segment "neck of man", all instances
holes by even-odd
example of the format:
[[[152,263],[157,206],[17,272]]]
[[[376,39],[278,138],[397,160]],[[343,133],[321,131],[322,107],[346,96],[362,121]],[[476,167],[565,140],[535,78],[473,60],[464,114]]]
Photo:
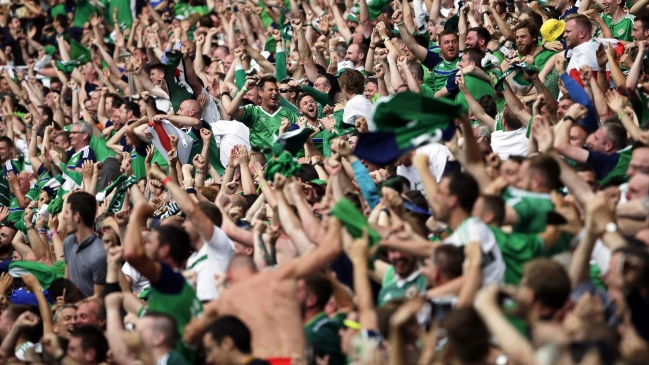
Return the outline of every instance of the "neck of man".
[[[621,19],[625,16],[626,16],[626,12],[624,11],[623,7],[618,6],[611,16],[612,18],[613,23],[615,23]]]
[[[245,365],[249,363],[252,359],[254,357],[250,354],[245,354],[235,350],[230,356],[230,361],[228,361],[227,365]]]
[[[279,107],[279,105],[275,106],[272,106],[268,104],[266,104],[262,102],[262,108],[267,112],[271,113],[271,114],[275,112]]]
[[[449,220],[448,218],[448,225],[451,230],[454,231],[460,226],[465,219],[469,217],[469,214],[459,207],[457,207],[452,210]]]
[[[303,318],[303,322],[306,323],[318,314],[322,312],[323,311],[315,307],[312,308],[307,308],[305,311]]]
[[[85,240],[95,233],[93,229],[91,227],[87,227],[82,224],[78,224],[80,225],[77,227],[77,231],[74,234],[78,244],[80,244]]]
[[[75,149],[75,152],[79,152],[80,151],[87,146],[88,146],[88,143],[84,141],[79,143],[76,146],[74,145],[71,146]]]
[[[532,48],[531,46],[530,51],[524,56],[528,56],[528,55],[533,57],[535,54],[538,48],[538,47],[537,43],[533,43]]]
[[[308,124],[314,127],[318,127],[319,125],[318,118],[317,120],[317,115],[313,118],[307,117],[309,116],[304,115],[304,116],[307,120]]]
[[[173,348],[169,348],[162,346],[158,347],[154,347],[150,349],[150,351],[153,356],[156,360],[156,361],[160,361],[162,358],[173,350]]]

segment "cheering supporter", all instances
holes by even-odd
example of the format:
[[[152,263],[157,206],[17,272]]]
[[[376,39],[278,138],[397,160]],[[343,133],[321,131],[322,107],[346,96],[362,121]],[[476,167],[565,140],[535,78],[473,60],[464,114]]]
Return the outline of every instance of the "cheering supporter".
[[[311,365],[646,364],[649,357],[649,73],[648,54],[649,0],[572,1],[328,0],[55,1],[11,0],[0,2],[0,364]]]

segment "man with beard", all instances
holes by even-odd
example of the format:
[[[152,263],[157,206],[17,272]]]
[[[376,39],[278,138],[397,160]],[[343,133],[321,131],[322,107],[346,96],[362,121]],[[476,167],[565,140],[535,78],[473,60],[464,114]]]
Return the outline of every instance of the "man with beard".
[[[381,289],[378,295],[378,305],[381,306],[392,300],[405,297],[412,298],[426,291],[427,280],[414,256],[399,250],[393,249],[388,249],[388,256],[389,266],[380,265],[375,272],[382,273]]]
[[[484,52],[488,45],[491,40],[491,36],[489,32],[486,28],[482,27],[475,27],[469,29],[467,33],[466,38],[464,50],[469,49],[477,49]]]
[[[427,69],[424,76],[424,84],[431,88],[436,92],[440,90],[446,86],[447,79],[454,73],[460,60],[459,56],[459,39],[457,33],[451,30],[446,30],[438,34],[441,56],[437,53],[429,51],[426,47],[418,44],[403,22],[403,16],[398,9],[393,17],[398,27],[403,41],[410,51]]]
[[[516,38],[516,43],[518,51],[518,57],[523,61],[529,64],[533,64],[542,70],[551,57],[558,53],[544,48],[539,54],[538,49],[539,28],[532,22],[527,20],[517,24],[514,30]]]
[[[14,250],[12,244],[13,239],[17,231],[17,229],[11,224],[3,224],[0,230],[0,261],[12,261],[13,257],[12,256]],[[0,215],[0,219],[6,217],[8,210],[4,213]],[[1,209],[4,211],[7,209],[6,207]]]

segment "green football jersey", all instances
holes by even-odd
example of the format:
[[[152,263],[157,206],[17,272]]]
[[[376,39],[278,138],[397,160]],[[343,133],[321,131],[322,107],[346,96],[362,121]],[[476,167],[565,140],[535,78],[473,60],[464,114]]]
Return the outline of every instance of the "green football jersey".
[[[626,15],[616,22],[614,24],[612,17],[606,14],[602,14],[600,15],[602,19],[606,25],[610,30],[614,38],[623,41],[633,41],[633,37],[631,35],[633,30],[633,26],[635,18],[633,15],[627,13]]]
[[[304,324],[305,338],[309,344],[316,345],[321,352],[329,355],[329,365],[345,364],[346,358],[341,349],[341,340],[338,333],[343,324],[327,316],[324,312],[320,312]]]
[[[539,257],[543,257],[545,250],[545,244],[542,238],[537,234],[513,233],[506,233],[499,228],[489,226],[493,232],[505,263],[505,284],[518,285],[523,275],[523,267],[526,262]]]
[[[438,64],[431,70],[424,67],[424,84],[431,88],[435,92],[436,92],[442,89],[446,86],[447,80],[450,76],[454,74],[457,69],[457,65],[460,60],[460,56],[454,60],[449,62],[443,60]]]
[[[378,296],[378,305],[381,306],[394,299],[406,297],[407,298],[412,298],[426,291],[427,280],[425,276],[418,270],[405,279],[400,279],[395,272],[394,266],[390,265],[383,278],[382,282],[382,286]]]
[[[243,114],[238,120],[250,129],[250,145],[257,146],[262,150],[271,148],[275,138],[278,134],[282,119],[287,119],[291,124],[296,123],[298,119],[298,115],[289,109],[280,106],[272,115],[259,106],[251,105],[242,106]],[[272,154],[267,154],[266,157],[268,160],[272,158]]]

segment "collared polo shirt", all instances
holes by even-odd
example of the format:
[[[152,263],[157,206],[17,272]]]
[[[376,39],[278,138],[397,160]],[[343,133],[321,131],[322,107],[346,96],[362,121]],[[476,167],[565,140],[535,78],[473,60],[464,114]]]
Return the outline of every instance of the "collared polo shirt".
[[[74,234],[70,234],[63,242],[63,247],[70,280],[79,287],[83,298],[89,297],[94,294],[94,285],[105,285],[106,281],[107,263],[107,259],[103,241],[95,234],[93,234],[80,243],[78,243]]]

